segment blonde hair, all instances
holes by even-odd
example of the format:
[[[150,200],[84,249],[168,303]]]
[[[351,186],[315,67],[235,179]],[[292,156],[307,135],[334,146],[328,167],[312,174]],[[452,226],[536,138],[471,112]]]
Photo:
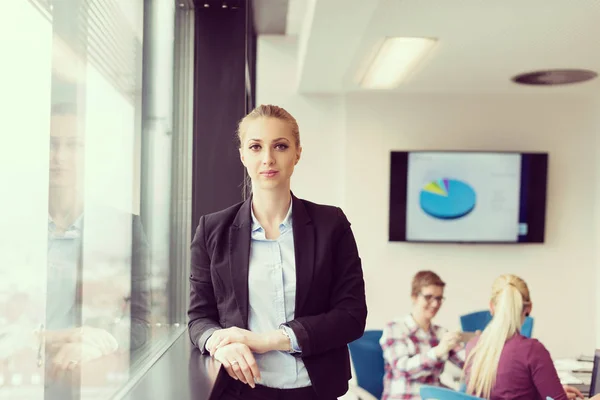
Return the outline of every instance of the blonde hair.
[[[469,378],[467,384],[467,393],[489,399],[496,377],[499,360],[506,341],[520,331],[522,322],[523,309],[531,304],[529,290],[526,283],[518,276],[507,274],[499,277],[493,282],[491,302],[494,306],[494,316],[482,333],[476,345],[467,358],[464,368],[464,373],[469,369]]]
[[[237,135],[240,147],[241,147],[245,133],[246,133],[249,122],[253,121],[260,118],[272,118],[281,120],[289,124],[290,127],[295,140],[296,147],[300,147],[300,141],[299,128],[296,119],[287,111],[283,108],[275,105],[260,105],[253,110],[238,123]]]

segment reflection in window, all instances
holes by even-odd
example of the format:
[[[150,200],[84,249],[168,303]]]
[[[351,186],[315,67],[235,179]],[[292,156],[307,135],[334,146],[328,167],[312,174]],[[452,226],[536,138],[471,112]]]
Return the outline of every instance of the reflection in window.
[[[79,0],[19,0],[11,2],[10,13],[0,13],[0,42],[5,60],[17,60],[4,64],[0,74],[2,104],[11,104],[2,124],[10,139],[9,146],[0,146],[0,180],[5,186],[1,203],[5,213],[0,240],[0,398],[21,399],[108,399],[136,373],[131,366],[142,364],[173,331],[174,314],[169,294],[170,252],[180,253],[189,243],[172,243],[169,228],[177,236],[189,237],[189,223],[171,224],[170,199],[188,184],[175,181],[145,189],[155,161],[168,160],[162,173],[171,176],[171,149],[148,149],[148,131],[142,107],[143,40],[154,40],[156,36],[143,31],[145,3],[152,7],[155,1]],[[172,132],[153,125],[149,132],[170,142]],[[152,192],[162,191],[161,207],[144,208],[155,201]],[[170,119],[172,96],[163,101],[162,113]],[[145,79],[144,93],[149,96],[156,82]],[[173,82],[173,68],[165,75],[161,78]],[[175,161],[185,170],[188,157]],[[167,21],[167,29],[173,30],[173,21]]]

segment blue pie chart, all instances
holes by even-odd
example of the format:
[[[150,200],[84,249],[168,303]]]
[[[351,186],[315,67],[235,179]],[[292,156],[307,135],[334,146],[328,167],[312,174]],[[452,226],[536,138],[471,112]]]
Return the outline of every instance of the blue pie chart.
[[[451,220],[460,218],[466,216],[475,208],[476,202],[476,194],[473,188],[467,183],[460,180],[447,178],[437,180],[426,183],[420,193],[420,207],[425,213],[434,218],[445,220]]]

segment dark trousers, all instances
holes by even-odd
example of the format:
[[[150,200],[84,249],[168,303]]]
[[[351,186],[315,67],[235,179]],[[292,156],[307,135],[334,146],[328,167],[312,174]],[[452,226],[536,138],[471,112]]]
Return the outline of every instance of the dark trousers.
[[[276,389],[258,385],[254,388],[233,379],[229,379],[228,385],[223,394],[219,400],[336,400],[334,399],[324,399],[318,396],[312,387],[308,387],[293,389]]]

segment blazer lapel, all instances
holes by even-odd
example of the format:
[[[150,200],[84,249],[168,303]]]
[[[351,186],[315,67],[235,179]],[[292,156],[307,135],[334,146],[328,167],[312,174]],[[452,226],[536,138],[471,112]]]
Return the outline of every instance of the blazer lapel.
[[[295,312],[296,316],[301,316],[303,306],[307,300],[314,272],[315,244],[315,236],[314,227],[310,218],[302,201],[292,195],[293,200],[293,212],[292,210],[295,255],[296,267],[296,297]]]
[[[248,325],[248,311],[249,307],[248,286],[249,258],[250,254],[251,234],[251,216],[250,212],[251,202],[251,196],[240,208],[229,233],[229,264],[232,283],[236,300],[242,319],[243,324],[242,328],[247,329]]]

